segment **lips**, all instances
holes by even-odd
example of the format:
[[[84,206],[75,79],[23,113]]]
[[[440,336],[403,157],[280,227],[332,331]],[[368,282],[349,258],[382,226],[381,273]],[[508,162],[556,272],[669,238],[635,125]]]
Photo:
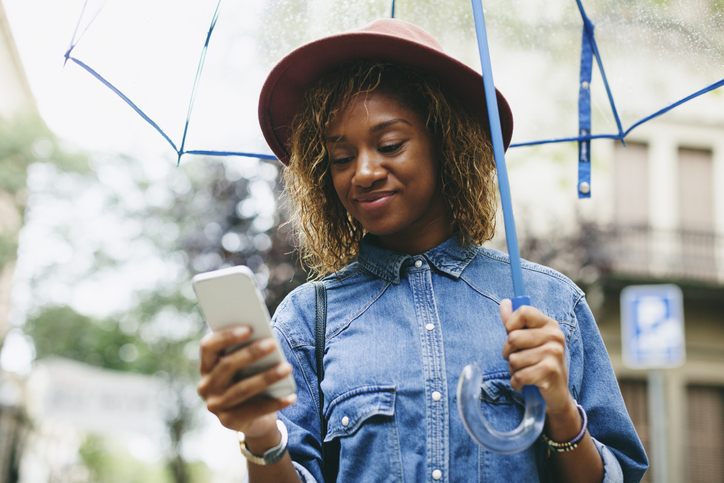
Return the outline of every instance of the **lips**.
[[[366,193],[355,198],[355,200],[361,208],[367,211],[373,211],[381,208],[387,205],[395,193],[394,191],[378,191],[376,192]]]

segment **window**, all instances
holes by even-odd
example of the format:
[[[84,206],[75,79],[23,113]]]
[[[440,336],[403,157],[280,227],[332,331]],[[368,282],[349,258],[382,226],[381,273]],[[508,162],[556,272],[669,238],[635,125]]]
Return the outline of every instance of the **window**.
[[[621,391],[628,413],[643,444],[647,454],[651,459],[648,413],[648,405],[647,382],[643,380],[633,380],[625,379],[618,381]],[[651,471],[647,471],[641,483],[652,483]]]
[[[641,143],[627,142],[625,147],[617,141],[615,151],[615,198],[614,202],[615,230],[615,242],[611,247],[614,251],[614,269],[619,272],[639,274],[647,274],[649,270],[650,249],[649,208],[649,174],[648,145]]]
[[[679,213],[681,240],[681,265],[680,270],[685,277],[702,279],[716,279],[716,262],[714,228],[714,192],[712,152],[707,150],[680,148],[678,153],[679,207]]]
[[[709,483],[724,482],[724,389],[712,386],[702,386],[692,385],[687,388],[687,433],[687,450],[688,460],[686,481],[690,483]]]
[[[617,223],[624,225],[648,226],[649,222],[649,178],[648,145],[641,143],[627,142],[625,147],[617,141],[615,152],[615,216]]]

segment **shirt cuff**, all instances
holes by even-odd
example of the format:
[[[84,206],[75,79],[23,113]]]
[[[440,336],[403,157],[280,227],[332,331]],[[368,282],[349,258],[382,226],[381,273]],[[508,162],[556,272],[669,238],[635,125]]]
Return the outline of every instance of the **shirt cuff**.
[[[620,483],[624,482],[623,472],[620,464],[615,455],[602,443],[601,443],[594,438],[591,438],[596,446],[603,461],[604,469],[604,476],[603,483]]]
[[[293,463],[302,483],[317,483],[317,481],[311,473],[303,466],[297,462],[293,461]]]

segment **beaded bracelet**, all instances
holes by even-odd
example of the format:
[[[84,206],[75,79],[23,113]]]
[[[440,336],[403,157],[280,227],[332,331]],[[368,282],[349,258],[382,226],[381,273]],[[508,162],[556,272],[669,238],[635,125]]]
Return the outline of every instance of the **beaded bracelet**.
[[[576,402],[576,405],[583,421],[582,427],[578,435],[568,442],[561,443],[550,440],[543,432],[541,435],[549,450],[555,452],[567,452],[575,449],[582,440],[587,429],[588,420],[586,412],[581,405]]]

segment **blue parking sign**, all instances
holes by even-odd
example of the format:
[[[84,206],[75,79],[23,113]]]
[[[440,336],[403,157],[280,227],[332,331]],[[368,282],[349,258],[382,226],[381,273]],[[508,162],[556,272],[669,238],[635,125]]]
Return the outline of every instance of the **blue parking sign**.
[[[685,361],[685,348],[682,292],[678,286],[668,284],[664,285],[651,285],[629,286],[621,292],[621,326],[623,362],[628,368],[641,369],[669,368],[681,366]]]

